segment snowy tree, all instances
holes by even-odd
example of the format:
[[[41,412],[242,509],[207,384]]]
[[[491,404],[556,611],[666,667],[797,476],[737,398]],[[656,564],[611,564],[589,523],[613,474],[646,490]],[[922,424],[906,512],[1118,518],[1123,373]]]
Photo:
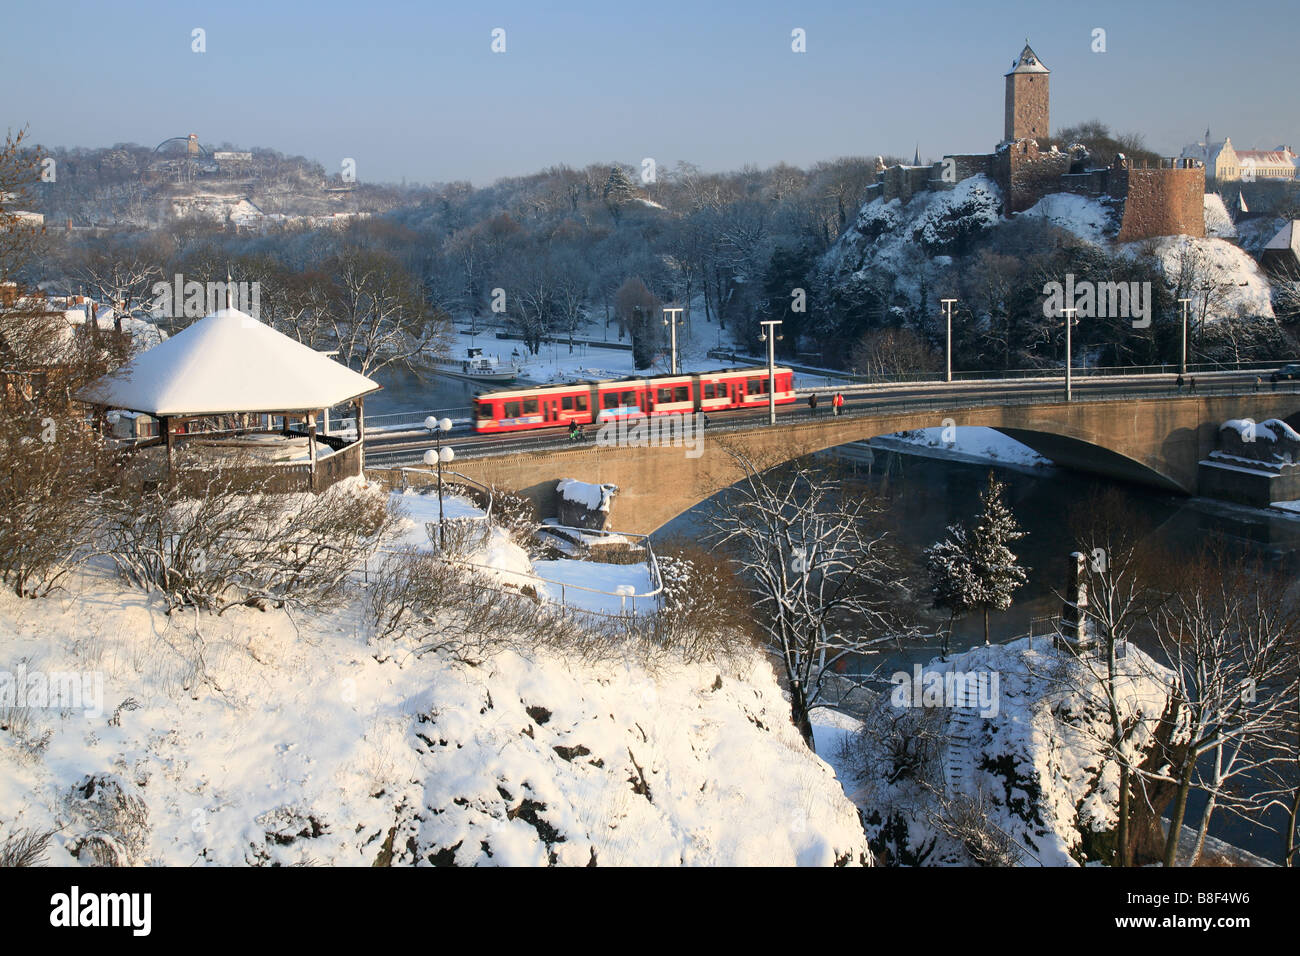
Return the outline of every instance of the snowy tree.
[[[622,167],[616,165],[611,167],[610,172],[603,189],[603,200],[616,225],[621,221],[623,207],[635,197],[635,187],[631,179]]]
[[[971,528],[959,523],[948,527],[946,538],[936,543],[925,551],[926,566],[931,580],[934,605],[949,610],[954,619],[975,609],[983,612],[985,645],[990,643],[989,610],[1005,610],[1011,606],[1013,593],[1024,584],[1027,574],[1008,544],[1025,536],[1004,499],[1006,486],[990,472],[987,486],[980,496],[983,509]]]
[[[877,644],[896,639],[896,623],[892,612],[898,601],[898,574],[882,534],[872,533],[869,517],[877,510],[873,501],[816,472],[801,460],[784,467],[773,467],[736,448],[725,447],[732,469],[721,481],[730,484],[738,471],[742,478],[725,491],[708,519],[711,543],[737,560],[752,602],[755,623],[769,649],[778,658],[790,695],[792,718],[811,749],[814,745],[808,710],[822,697],[824,685],[840,666],[872,653]]]

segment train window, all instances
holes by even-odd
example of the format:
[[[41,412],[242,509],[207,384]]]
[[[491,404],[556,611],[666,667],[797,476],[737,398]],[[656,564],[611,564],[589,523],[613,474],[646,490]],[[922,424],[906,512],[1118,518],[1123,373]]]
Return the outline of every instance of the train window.
[[[619,401],[618,393],[614,392],[608,392],[603,395],[603,407],[606,409],[614,409],[618,407]]]
[[[660,387],[658,390],[657,402],[661,404],[666,404],[672,401],[672,389]]]
[[[748,379],[747,390],[749,395],[754,395],[761,394],[762,390],[762,380],[758,379]]]
[[[588,411],[588,399],[586,395],[580,395],[576,397],[576,407],[578,411]]]
[[[679,402],[684,402],[689,401],[689,388],[683,385],[674,387],[674,401]]]
[[[562,399],[562,410],[567,411],[572,411],[574,408],[574,396],[564,396]]]
[[[536,414],[538,411],[538,399],[533,398],[524,400],[523,405],[523,410],[524,414]]]
[[[627,407],[636,407],[638,404],[636,392],[632,391],[625,391],[621,393],[621,405]]]
[[[489,420],[493,418],[493,408],[490,402],[480,402],[478,405],[478,416],[479,420]]]
[[[515,418],[519,417],[521,407],[519,402],[506,402],[504,406],[505,410],[504,415],[505,418]]]
[[[704,383],[703,388],[703,398],[708,399],[713,399],[715,396],[715,387],[713,383]]]

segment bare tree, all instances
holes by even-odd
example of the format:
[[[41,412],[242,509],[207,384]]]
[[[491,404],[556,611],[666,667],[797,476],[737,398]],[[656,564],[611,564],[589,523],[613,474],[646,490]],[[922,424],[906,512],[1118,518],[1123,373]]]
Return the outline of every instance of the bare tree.
[[[350,248],[344,251],[330,266],[337,282],[329,311],[330,334],[342,362],[366,374],[391,366],[409,366],[422,357],[445,354],[445,339],[450,317],[429,304],[419,283],[392,254],[365,249]]]
[[[1261,573],[1215,546],[1183,571],[1181,584],[1155,617],[1156,633],[1176,678],[1176,689],[1189,742],[1179,751],[1169,775],[1177,784],[1163,865],[1176,866],[1178,842],[1191,789],[1201,788],[1207,796],[1190,865],[1194,864],[1201,850],[1212,814],[1220,800],[1234,800],[1226,785],[1231,778],[1257,769],[1259,760],[1273,759],[1265,742],[1284,733],[1293,723],[1291,711],[1298,693],[1292,651],[1300,629],[1300,614],[1294,604],[1283,599],[1286,582]],[[1208,769],[1199,766],[1205,756],[1212,757]]]
[[[707,519],[712,543],[734,555],[754,604],[756,625],[769,649],[779,660],[790,694],[792,718],[811,749],[814,745],[808,711],[821,697],[824,681],[842,661],[847,664],[894,637],[893,592],[897,575],[883,535],[873,533],[870,518],[878,509],[873,501],[816,472],[801,460],[784,467],[770,468],[742,450],[727,447],[726,454],[741,480],[725,491]]]
[[[1131,829],[1134,790],[1144,787],[1142,755],[1133,744],[1153,729],[1155,717],[1129,707],[1130,677],[1126,666],[1128,642],[1159,607],[1162,597],[1152,584],[1159,578],[1158,559],[1142,546],[1143,523],[1113,491],[1089,498],[1073,515],[1074,534],[1084,561],[1083,587],[1087,602],[1081,616],[1088,636],[1078,655],[1087,686],[1081,689],[1091,696],[1101,693],[1100,707],[1104,708],[1106,736],[1100,743],[1103,756],[1117,765],[1119,777],[1117,817],[1117,866],[1132,866],[1134,838]]]

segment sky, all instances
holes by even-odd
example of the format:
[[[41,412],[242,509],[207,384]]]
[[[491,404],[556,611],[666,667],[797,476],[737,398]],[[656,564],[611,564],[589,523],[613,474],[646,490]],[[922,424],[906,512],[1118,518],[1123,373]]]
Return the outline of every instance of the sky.
[[[1247,5],[1181,0],[998,3],[727,0],[497,3],[381,0],[98,2],[8,0],[0,46],[0,127],[29,128],[33,142],[48,146],[148,145],[194,132],[205,146],[267,147],[317,160],[332,173],[352,158],[359,181],[485,183],[562,164],[654,161],[660,170],[686,160],[710,172],[885,153],[934,160],[946,153],[987,152],[1002,138],[1003,76],[1027,39],[1051,71],[1052,129],[1096,117],[1119,131],[1140,131],[1154,150],[1171,155],[1209,130],[1241,147],[1300,146],[1294,63],[1300,42],[1300,5],[1293,0],[1265,0]],[[493,52],[493,30],[504,30],[504,52]],[[794,30],[803,30],[805,52],[794,52]],[[195,52],[194,30],[202,30],[204,52]]]

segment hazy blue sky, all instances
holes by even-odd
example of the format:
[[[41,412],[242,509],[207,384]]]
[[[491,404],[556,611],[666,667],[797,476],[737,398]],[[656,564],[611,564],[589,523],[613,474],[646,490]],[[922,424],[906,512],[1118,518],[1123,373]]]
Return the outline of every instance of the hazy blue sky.
[[[1174,152],[1210,128],[1241,146],[1300,145],[1296,66],[1300,40],[1300,2],[1281,0],[1234,4],[1196,0],[1059,3],[889,2],[715,2],[481,3],[241,0],[80,2],[9,0],[0,47],[0,126],[30,126],[34,141],[49,145],[152,144],[195,131],[203,143],[266,146],[316,159],[333,172],[350,156],[362,181],[489,181],[554,165],[655,158],[662,169],[684,159],[711,170],[785,161],[802,165],[843,155],[899,154],[986,151],[1002,136],[1003,75],[1027,36],[1052,74],[1052,127],[1097,117],[1119,130],[1141,130],[1156,151]],[[791,52],[791,30],[806,30],[807,53]],[[1093,28],[1106,29],[1107,53],[1091,52]],[[191,29],[206,30],[206,53],[191,52]],[[506,30],[506,53],[491,53],[491,30]]]

